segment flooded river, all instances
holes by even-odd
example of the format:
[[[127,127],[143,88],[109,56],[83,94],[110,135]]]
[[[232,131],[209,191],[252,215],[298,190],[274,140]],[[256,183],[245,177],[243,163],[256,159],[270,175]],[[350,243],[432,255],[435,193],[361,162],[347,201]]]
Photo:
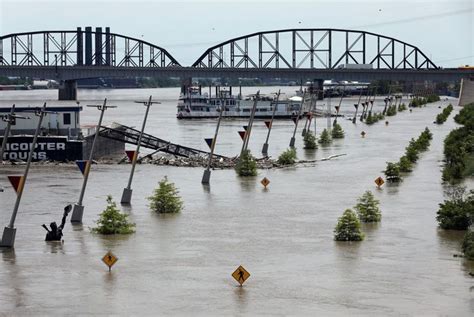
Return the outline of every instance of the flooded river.
[[[463,233],[439,231],[435,218],[439,203],[444,199],[441,175],[443,138],[455,125],[453,119],[456,109],[444,125],[432,124],[440,105],[447,105],[448,100],[388,117],[389,125],[380,122],[370,126],[339,118],[347,137],[315,151],[304,151],[300,125],[296,145],[299,159],[319,159],[338,154],[347,155],[294,168],[259,170],[258,177],[238,178],[233,170],[212,170],[210,188],[200,185],[203,168],[183,168],[138,164],[134,180],[132,206],[124,209],[136,225],[136,233],[128,236],[103,237],[90,232],[104,206],[107,193],[119,200],[130,170],[130,165],[93,165],[84,201],[85,211],[82,226],[66,225],[63,244],[44,243],[45,232],[41,224],[60,220],[64,206],[78,199],[82,176],[75,165],[32,166],[16,222],[17,232],[15,249],[0,251],[0,315],[68,315],[91,314],[134,315],[378,315],[430,315],[470,316],[474,311],[474,279],[467,274],[474,271],[474,263],[452,256],[459,253]],[[81,105],[100,102],[104,97],[119,108],[107,110],[104,121],[140,127],[145,107],[130,101],[152,96],[163,103],[152,107],[146,131],[166,140],[207,150],[203,139],[213,136],[216,120],[180,121],[175,119],[178,88],[163,89],[78,91]],[[369,188],[381,202],[382,223],[363,227],[367,237],[362,243],[342,243],[333,241],[333,227],[345,209],[354,206],[358,197]],[[417,137],[427,125],[434,134],[429,151],[422,154],[413,171],[400,184],[376,189],[374,179],[382,174],[387,161],[398,161],[411,137]],[[177,185],[184,200],[185,209],[178,215],[157,215],[149,210],[146,198],[165,175]],[[216,153],[233,156],[239,152],[242,143],[237,132],[246,122],[224,120],[216,148]],[[0,196],[0,221],[2,226],[8,223],[15,200],[15,195],[5,175],[22,173],[23,167],[6,166],[0,168],[0,186],[6,189]],[[56,99],[56,91],[1,92],[1,104],[40,104],[44,99]],[[290,120],[276,122],[270,140],[270,155],[275,157],[288,147],[294,125]],[[256,121],[249,149],[258,156],[266,134],[264,122]],[[241,264],[252,274],[242,288],[230,275]],[[100,259],[109,249],[120,259],[110,273]],[[81,118],[82,124],[95,124],[99,114],[97,110],[85,107]],[[343,101],[343,112],[352,114],[354,99]],[[326,125],[327,119],[317,118],[318,135]],[[267,191],[259,182],[264,176],[271,180]],[[261,92],[274,92],[276,87],[262,87]],[[254,93],[259,88],[246,88],[243,93]],[[294,87],[281,87],[290,94]],[[474,188],[473,182],[465,182],[469,188]],[[364,139],[359,134],[364,130],[367,134]],[[332,99],[332,108],[339,101]]]

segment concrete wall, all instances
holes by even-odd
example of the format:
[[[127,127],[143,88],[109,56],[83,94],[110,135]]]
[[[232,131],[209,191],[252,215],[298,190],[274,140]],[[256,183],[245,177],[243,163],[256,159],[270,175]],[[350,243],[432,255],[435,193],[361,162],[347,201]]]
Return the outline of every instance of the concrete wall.
[[[464,77],[461,81],[460,93],[458,106],[464,106],[470,103],[474,103],[474,78],[469,79],[465,78]]]

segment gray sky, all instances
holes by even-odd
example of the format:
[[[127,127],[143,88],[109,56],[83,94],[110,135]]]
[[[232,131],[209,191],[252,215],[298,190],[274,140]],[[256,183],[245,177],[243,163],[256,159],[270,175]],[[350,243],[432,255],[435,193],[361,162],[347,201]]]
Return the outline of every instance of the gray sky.
[[[399,39],[418,47],[439,66],[452,67],[467,64],[474,65],[474,0],[461,1],[453,0],[422,0],[400,1],[393,0],[353,1],[332,1],[328,0],[296,1],[237,0],[203,1],[116,1],[109,0],[95,1],[84,0],[80,1],[52,1],[0,0],[0,34],[39,30],[73,30],[78,26],[110,26],[112,32],[143,39],[167,49],[182,65],[188,65],[195,61],[208,47],[231,38],[260,31],[293,28],[344,28],[370,31]]]

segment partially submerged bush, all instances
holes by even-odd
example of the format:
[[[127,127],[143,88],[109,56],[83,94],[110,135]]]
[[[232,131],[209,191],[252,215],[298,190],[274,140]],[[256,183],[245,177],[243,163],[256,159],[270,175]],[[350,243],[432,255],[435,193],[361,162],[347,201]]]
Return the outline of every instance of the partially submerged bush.
[[[337,123],[335,123],[331,132],[332,136],[332,138],[337,139],[344,138],[344,131],[341,126]]]
[[[464,237],[461,247],[465,257],[469,260],[474,260],[474,231],[468,231]]]
[[[443,124],[447,119],[453,110],[453,108],[452,104],[449,104],[447,107],[442,110],[442,112],[437,115],[435,122],[437,124]]]
[[[361,232],[361,227],[360,222],[356,214],[350,209],[346,209],[342,216],[338,220],[338,222],[334,230],[334,240],[339,241],[361,241],[364,239],[364,235],[362,231]]]
[[[297,159],[297,154],[295,149],[293,148],[291,148],[286,150],[282,153],[280,155],[278,158],[277,162],[282,165],[294,165]],[[307,132],[307,134],[309,133],[311,132]]]
[[[458,182],[465,177],[474,175],[474,103],[465,105],[454,118],[455,122],[464,126],[450,132],[444,141],[445,166],[443,170],[443,180],[452,183]]]
[[[472,191],[466,196],[464,187],[452,187],[447,193],[449,200],[444,200],[444,202],[439,204],[439,208],[436,219],[442,229],[461,230],[467,230],[473,221],[474,215],[474,192]]]
[[[236,163],[235,169],[238,175],[241,176],[256,176],[257,174],[257,166],[255,158],[251,154],[250,150],[245,150],[240,157],[237,164]]]
[[[412,162],[406,157],[408,156],[402,156],[399,161],[398,164],[400,172],[405,173],[411,172],[412,170]]]
[[[331,137],[327,129],[324,129],[321,134],[319,139],[318,142],[323,145],[329,145],[332,141]]]
[[[357,212],[360,220],[363,222],[379,222],[381,219],[381,213],[379,207],[379,200],[375,199],[375,198],[371,191],[366,191],[358,200],[357,204],[354,208]]]
[[[407,110],[407,105],[406,107],[405,103],[401,103],[400,105],[399,103],[398,110],[400,112]]]
[[[304,143],[304,148],[307,149],[317,149],[317,147],[316,136],[311,131],[307,131],[305,134],[303,139]]]
[[[168,181],[168,179],[166,176],[158,183],[158,187],[154,189],[152,196],[147,198],[150,202],[150,209],[158,213],[176,213],[181,211],[183,207],[183,202],[180,196],[179,197],[179,192],[176,188],[174,183]]]
[[[111,195],[107,195],[107,206],[105,210],[100,214],[99,218],[96,222],[98,226],[90,230],[95,233],[107,235],[116,234],[130,234],[135,232],[135,224],[128,221],[128,215],[122,212],[117,208],[116,204],[113,200]]]
[[[401,181],[400,170],[400,168],[398,164],[397,163],[387,162],[387,166],[385,171],[384,172],[385,175],[388,182],[397,182]]]

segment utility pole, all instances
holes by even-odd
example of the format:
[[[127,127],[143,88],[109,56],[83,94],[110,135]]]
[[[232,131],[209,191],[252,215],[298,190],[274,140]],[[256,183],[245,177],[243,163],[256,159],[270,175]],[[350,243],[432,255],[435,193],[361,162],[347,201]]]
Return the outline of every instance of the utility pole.
[[[97,126],[92,145],[88,161],[87,161],[83,176],[84,176],[83,182],[78,202],[74,204],[73,211],[71,218],[71,223],[82,223],[83,214],[84,208],[83,204],[83,199],[87,185],[88,178],[92,162],[95,146],[96,142],[98,138],[102,122],[105,110],[109,108],[114,108],[117,106],[107,106],[107,98],[105,98],[103,104],[104,105],[86,105],[89,107],[96,107],[100,111],[101,111],[98,124]]]
[[[19,180],[16,190],[17,192],[17,196],[16,200],[10,221],[8,227],[5,227],[3,232],[2,239],[0,243],[0,247],[6,247],[13,248],[15,240],[16,233],[16,229],[14,226],[20,203],[30,167],[33,156],[34,151],[36,147],[37,140],[41,127],[44,116],[47,112],[46,111],[46,102],[40,110],[35,111],[35,115],[39,117],[38,123],[33,139],[29,153],[28,158],[23,176]]]
[[[152,96],[150,96],[148,101],[146,102],[135,101],[135,103],[143,103],[146,107],[146,109],[144,117],[140,134],[138,139],[138,143],[134,154],[132,160],[132,166],[128,182],[127,187],[123,189],[123,193],[121,199],[121,204],[130,204],[133,190],[132,191],[131,186],[138,157],[141,145],[141,142],[146,124],[149,111],[151,104],[160,104],[160,102],[156,102],[152,101]]]

